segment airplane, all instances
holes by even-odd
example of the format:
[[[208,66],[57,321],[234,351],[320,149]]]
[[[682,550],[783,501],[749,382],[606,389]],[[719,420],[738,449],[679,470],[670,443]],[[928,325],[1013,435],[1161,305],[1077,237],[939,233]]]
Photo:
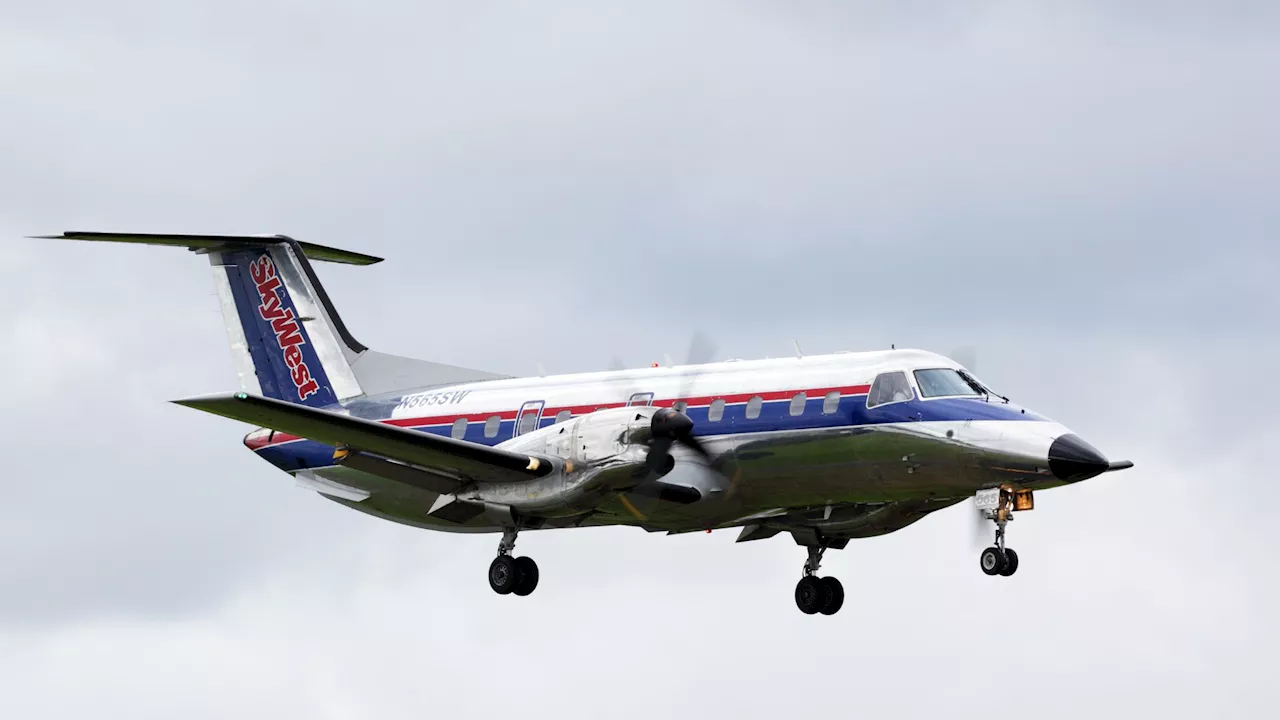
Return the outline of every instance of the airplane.
[[[972,499],[978,519],[994,523],[994,543],[980,553],[980,569],[989,576],[1013,576],[1019,555],[1006,545],[1006,527],[1014,513],[1034,509],[1034,491],[1064,486],[1134,466],[1128,461],[1113,462],[1066,427],[998,395],[961,364],[936,353],[910,349],[803,356],[747,361],[705,362],[565,375],[519,377],[384,354],[355,340],[313,270],[312,260],[370,266],[382,258],[277,236],[67,232],[36,238],[129,243],[185,248],[208,257],[240,381],[240,391],[174,401],[180,405],[258,426],[242,439],[249,450],[326,499],[386,520],[435,531],[502,534],[487,576],[493,592],[526,597],[539,585],[538,564],[513,552],[520,531],[622,525],[671,534],[739,528],[738,543],[787,534],[808,553],[793,596],[804,614],[834,615],[845,602],[841,582],[818,574],[824,553],[856,539],[896,532],[937,511]]]

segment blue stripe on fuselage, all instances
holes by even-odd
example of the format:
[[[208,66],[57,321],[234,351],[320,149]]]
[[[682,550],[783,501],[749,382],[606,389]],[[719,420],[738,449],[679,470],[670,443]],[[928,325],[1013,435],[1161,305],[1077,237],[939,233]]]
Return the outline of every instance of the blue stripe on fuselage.
[[[945,398],[930,400],[914,400],[866,409],[866,394],[843,397],[835,413],[827,414],[821,412],[823,397],[809,399],[802,414],[795,416],[790,415],[790,400],[765,401],[757,418],[746,418],[746,403],[726,405],[722,419],[713,423],[708,420],[709,406],[689,407],[685,412],[695,422],[695,434],[701,436],[720,436],[737,434],[788,431],[920,421],[998,420],[1009,421],[1045,421],[1044,417],[1012,405],[969,398]],[[300,440],[263,448],[256,451],[267,461],[285,471],[332,466],[333,447],[310,440]],[[515,419],[502,420],[496,437],[485,437],[483,420],[470,422],[462,440],[492,446],[513,438]],[[444,424],[409,428],[444,436],[451,436],[452,424]],[[554,417],[543,416],[539,428],[554,425]]]

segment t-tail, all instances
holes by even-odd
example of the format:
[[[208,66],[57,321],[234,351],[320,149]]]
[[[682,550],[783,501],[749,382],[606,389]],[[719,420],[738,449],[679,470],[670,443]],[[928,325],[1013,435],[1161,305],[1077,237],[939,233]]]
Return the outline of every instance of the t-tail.
[[[380,262],[382,258],[294,240],[284,235],[256,236],[179,235],[87,232],[69,232],[40,238],[116,242],[184,247],[209,257],[243,392],[320,408],[364,396],[375,396],[440,385],[503,378],[493,373],[380,353],[366,348],[350,334],[313,270],[310,259],[364,266]]]

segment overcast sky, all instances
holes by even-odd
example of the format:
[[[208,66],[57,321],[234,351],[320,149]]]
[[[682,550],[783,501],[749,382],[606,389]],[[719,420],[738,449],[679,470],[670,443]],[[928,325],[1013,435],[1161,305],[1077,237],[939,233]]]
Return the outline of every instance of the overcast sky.
[[[0,500],[0,717],[15,718],[777,717],[781,713],[887,717],[1213,717],[1270,717],[1275,711],[1280,500],[1274,463],[1280,245],[1280,16],[1272,2],[697,2],[596,3],[241,0],[0,3],[0,377],[5,463]],[[734,546],[735,531],[666,538],[623,527],[522,535],[518,552],[538,558],[540,589],[524,600],[493,595],[483,578],[498,539],[412,530],[355,513],[308,492],[240,446],[246,427],[166,403],[236,385],[206,263],[183,252],[20,239],[70,229],[287,234],[389,258],[375,268],[321,267],[322,277],[357,338],[381,350],[515,374],[580,371],[682,356],[695,330],[709,331],[725,358],[855,349],[976,346],[983,380],[1138,468],[1045,494],[1008,531],[1022,563],[1014,579],[984,577],[960,509],[828,555],[822,570],[841,579],[849,596],[839,616],[807,618],[792,603],[805,552],[786,537]]]

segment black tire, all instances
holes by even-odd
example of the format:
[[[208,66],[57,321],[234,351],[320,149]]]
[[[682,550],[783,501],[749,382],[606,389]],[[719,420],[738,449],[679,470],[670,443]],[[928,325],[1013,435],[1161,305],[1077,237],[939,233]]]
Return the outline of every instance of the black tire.
[[[990,576],[998,575],[1005,566],[1005,557],[997,547],[993,546],[984,550],[980,557],[980,565],[984,573]]]
[[[843,586],[837,578],[831,577],[824,577],[820,581],[825,591],[824,596],[825,601],[819,612],[825,615],[833,615],[841,609],[844,601],[844,593]]]
[[[497,593],[503,595],[511,593],[518,587],[520,580],[520,572],[519,567],[515,559],[506,555],[500,555],[491,563],[488,574],[490,587]]]
[[[1014,575],[1018,567],[1018,555],[1014,550],[1005,548],[1005,562],[1003,567],[999,574],[1006,577]]]
[[[522,556],[515,559],[516,565],[519,572],[519,580],[513,592],[516,596],[526,596],[532,593],[537,586],[539,578],[539,573],[537,565],[532,558]]]
[[[811,615],[819,612],[825,603],[827,592],[820,579],[814,576],[806,576],[799,581],[795,590],[795,597],[796,603],[800,610],[806,614]]]

